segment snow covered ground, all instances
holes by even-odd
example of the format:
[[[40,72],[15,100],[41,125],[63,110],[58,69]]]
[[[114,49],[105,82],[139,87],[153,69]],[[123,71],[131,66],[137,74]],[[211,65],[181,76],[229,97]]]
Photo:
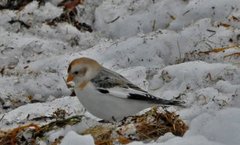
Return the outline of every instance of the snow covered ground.
[[[32,118],[43,116],[50,116],[58,109],[65,109],[68,116],[80,115],[84,114],[84,109],[75,97],[70,97],[71,91],[67,88],[65,81],[69,62],[75,58],[86,56],[97,60],[104,66],[121,74],[142,88],[157,96],[167,99],[178,98],[186,102],[187,108],[174,108],[183,120],[189,125],[189,129],[183,137],[177,137],[169,133],[152,142],[146,144],[155,145],[238,145],[240,141],[240,52],[239,44],[240,38],[240,5],[239,0],[111,0],[86,0],[84,5],[78,6],[78,18],[80,22],[84,22],[92,26],[93,32],[80,31],[68,23],[60,23],[55,26],[47,25],[46,20],[53,19],[62,13],[62,8],[55,5],[61,0],[47,0],[44,6],[38,7],[38,3],[34,0],[20,11],[0,10],[0,129],[5,130],[13,128],[19,125],[31,122]],[[97,122],[90,118],[76,127],[67,127],[57,132],[48,134],[51,142],[60,135],[65,136],[60,145],[79,144],[94,144],[91,136],[81,136],[76,133]],[[31,26],[27,29],[18,23],[10,24],[9,20],[21,20]],[[133,142],[129,145],[141,145],[146,143],[138,142]],[[47,144],[47,142],[40,141],[41,145]],[[49,121],[37,122],[43,124]]]

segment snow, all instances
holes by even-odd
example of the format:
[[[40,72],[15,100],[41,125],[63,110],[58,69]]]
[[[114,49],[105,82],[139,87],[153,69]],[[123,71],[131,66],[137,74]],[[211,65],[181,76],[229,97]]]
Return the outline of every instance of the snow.
[[[77,30],[74,26],[65,22],[52,27],[45,22],[60,15],[64,10],[60,7],[56,7],[60,0],[48,0],[45,5],[38,7],[36,0],[30,3],[20,11],[4,10],[0,11],[0,104],[0,126],[1,130],[11,129],[20,125],[33,122],[41,125],[51,122],[51,119],[44,121],[32,121],[31,119],[44,116],[51,116],[59,109],[65,110],[68,117],[83,114],[87,116],[81,123],[74,126],[68,126],[49,133],[48,141],[52,142],[60,136],[64,137],[60,145],[77,144],[94,144],[93,139],[90,135],[85,136],[77,135],[83,130],[96,124],[96,119],[87,113],[76,97],[70,97],[71,90],[67,88],[65,81],[67,72],[67,67],[71,60],[83,56],[89,57],[94,59],[104,66],[123,75],[135,84],[157,96],[167,99],[178,98],[186,103],[186,108],[172,108],[189,125],[189,129],[183,137],[177,137],[170,133],[166,134],[155,141],[149,143],[135,142],[129,143],[129,145],[199,145],[237,145],[240,141],[239,131],[240,113],[240,55],[228,56],[234,53],[239,53],[239,38],[240,4],[238,0],[154,0],[150,1],[142,0],[86,0],[84,6],[78,6],[78,20],[91,25],[94,31],[92,33]],[[31,26],[29,30],[18,23],[8,24],[9,20],[20,20]],[[218,48],[225,48],[225,51],[211,51]],[[39,144],[48,145],[46,141],[39,141]]]
[[[160,140],[161,138],[158,141],[160,142],[156,143],[149,143],[149,145],[192,145],[192,144],[196,145],[200,145],[204,144],[209,145],[221,145],[225,144],[232,145],[237,145],[239,142],[239,136],[238,132],[240,131],[239,124],[239,108],[227,108],[229,109],[222,110],[216,113],[211,114],[209,113],[204,113],[199,115],[199,116],[192,120],[192,123],[190,123],[190,129],[182,138],[178,137],[174,137],[174,139],[171,135],[167,135],[171,138],[166,141],[164,140]],[[144,145],[144,143],[137,142],[133,142],[128,145]],[[229,123],[229,120],[231,120],[231,123]]]
[[[192,144],[197,145],[203,145],[201,144],[208,145],[222,145],[224,144],[213,142],[208,140],[202,136],[195,136],[191,137],[181,138],[177,137],[168,141],[169,142],[159,143],[150,143],[147,145],[194,145]],[[127,145],[145,145],[145,143],[134,142],[129,144]]]
[[[190,128],[187,132],[182,138],[178,137],[171,137],[174,135],[168,134],[167,134],[162,137],[161,136],[159,140],[156,141],[159,143],[149,143],[149,145],[192,145],[192,144],[196,145],[200,145],[204,144],[209,145],[235,145],[239,144],[240,138],[238,137],[240,137],[238,133],[240,131],[239,122],[240,121],[239,114],[240,109],[238,108],[227,108],[229,109],[222,110],[218,112],[206,113],[202,113],[197,116],[190,124]],[[137,142],[133,142],[128,145],[144,145],[144,143]],[[168,140],[164,139],[161,138],[168,138]],[[231,123],[229,122],[231,119]]]
[[[238,108],[228,108],[215,113],[204,113],[193,119],[190,125],[190,129],[189,132],[187,132],[186,136],[199,135],[199,134],[206,137],[207,139],[212,141],[230,145],[236,145],[238,144],[240,140],[238,132],[240,131],[239,122],[240,121],[239,114],[240,109]],[[230,121],[232,122],[230,124],[229,120]]]
[[[83,145],[85,144],[90,145],[94,145],[94,141],[92,137],[89,135],[82,136],[72,131],[68,132],[66,136],[63,139],[60,145],[79,145],[83,144]]]
[[[26,121],[30,123],[35,121],[31,121],[32,119],[45,116],[48,117],[52,117],[55,111],[59,108],[64,109],[69,116],[84,114],[84,110],[81,106],[80,102],[74,97],[65,97],[63,98],[57,99],[50,102],[42,103],[37,103],[25,105],[21,106],[16,109],[9,112],[10,113],[5,114],[4,118],[1,120],[1,124],[0,128],[3,130],[6,130],[10,128],[16,127],[17,124],[20,124],[26,122]],[[37,123],[45,124],[46,123],[45,121],[41,122],[41,121]]]

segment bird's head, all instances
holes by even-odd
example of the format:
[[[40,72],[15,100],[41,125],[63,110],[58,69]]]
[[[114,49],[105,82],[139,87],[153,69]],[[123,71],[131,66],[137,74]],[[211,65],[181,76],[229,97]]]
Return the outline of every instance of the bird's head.
[[[101,68],[101,65],[96,61],[92,59],[84,57],[73,60],[69,65],[68,70],[67,84],[68,83],[72,81],[77,85],[81,88],[80,89],[84,88],[91,79],[92,79],[97,75]]]

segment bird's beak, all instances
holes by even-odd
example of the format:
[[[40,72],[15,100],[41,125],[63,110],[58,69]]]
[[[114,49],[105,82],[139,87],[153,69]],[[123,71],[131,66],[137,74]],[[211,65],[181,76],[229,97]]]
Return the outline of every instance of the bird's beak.
[[[67,78],[67,83],[71,82],[72,80],[73,82],[73,75],[69,74]]]

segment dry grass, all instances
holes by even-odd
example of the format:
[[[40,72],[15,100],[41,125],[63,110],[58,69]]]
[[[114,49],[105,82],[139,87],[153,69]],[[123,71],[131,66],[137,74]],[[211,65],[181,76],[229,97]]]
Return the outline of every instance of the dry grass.
[[[188,128],[188,126],[180,119],[178,118],[180,117],[173,112],[170,112],[166,111],[161,113],[157,112],[157,110],[153,108],[153,109],[143,115],[138,117],[137,120],[136,124],[137,133],[141,141],[142,140],[151,139],[155,139],[165,134],[166,133],[171,132],[175,135],[179,136],[183,136],[186,131]]]
[[[13,145],[22,144],[21,141],[20,137],[18,136],[21,136],[23,132],[24,132],[28,130],[32,130],[39,131],[40,127],[38,125],[32,124],[28,124],[30,125],[26,125],[18,127],[10,131],[6,132],[0,131],[1,132],[0,135],[0,144],[3,145]],[[35,144],[35,139],[33,139],[29,141],[29,143],[34,144]]]
[[[0,131],[0,145],[17,145],[28,144],[35,145],[36,139],[39,138],[44,137],[44,134],[50,131],[65,127],[67,125],[73,125],[77,123],[81,122],[82,116],[74,116],[67,119],[57,120],[45,125],[41,126],[41,127],[35,124],[23,125],[8,131]],[[56,145],[61,142],[61,139],[63,138],[59,138],[59,140],[57,140],[52,144]],[[29,134],[30,138],[26,138],[25,139],[24,134]]]
[[[113,140],[112,138],[112,134],[113,128],[110,126],[96,125],[98,126],[93,127],[88,129],[83,132],[83,136],[85,134],[91,134],[93,137],[95,141],[95,144],[100,145],[112,145]]]
[[[126,144],[132,141],[136,140],[145,141],[149,141],[154,140],[158,138],[166,133],[171,132],[175,135],[178,136],[183,136],[186,131],[188,130],[188,126],[173,112],[163,111],[164,112],[159,112],[158,113],[157,108],[152,108],[151,110],[140,116],[134,116],[128,117],[122,121],[120,125],[116,127],[108,126],[98,126],[91,128],[87,129],[83,134],[90,134],[94,137],[95,143],[95,144],[100,145],[113,145],[113,143],[117,143]],[[130,134],[128,133],[131,132]]]
[[[199,53],[207,54],[214,53],[224,52],[226,50],[234,48],[239,48],[239,45],[236,45],[227,47],[217,48],[213,48],[212,50],[200,52]]]
[[[135,116],[127,117],[122,121],[115,124],[101,124],[94,127],[89,128],[81,134],[90,134],[93,136],[96,145],[114,145],[115,143],[126,144],[135,140],[144,141],[149,141],[157,139],[166,133],[170,132],[177,136],[183,136],[186,131],[188,130],[188,126],[173,112],[163,111],[159,112],[157,107],[153,107],[152,109],[144,114],[139,116]],[[44,137],[47,132],[61,128],[67,125],[73,125],[77,123],[81,122],[81,116],[76,116],[67,119],[57,120],[41,127],[35,124],[26,125],[18,127],[12,130],[6,132],[0,131],[0,145],[8,145],[35,144],[36,140],[40,138],[46,138]],[[56,145],[60,144],[63,137],[61,135],[57,140],[52,143],[52,145]],[[31,138],[24,138],[24,134],[29,133]]]

